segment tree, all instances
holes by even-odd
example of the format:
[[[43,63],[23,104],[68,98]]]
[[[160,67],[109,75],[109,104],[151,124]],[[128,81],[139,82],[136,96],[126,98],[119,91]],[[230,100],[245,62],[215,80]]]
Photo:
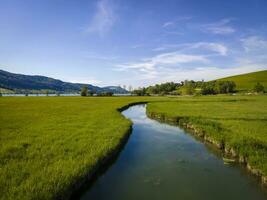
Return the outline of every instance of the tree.
[[[49,91],[47,90],[45,90],[45,95],[48,96],[49,95]]]
[[[2,97],[2,93],[0,91],[0,97]]]
[[[212,94],[222,94],[231,93],[235,92],[235,88],[236,86],[235,82],[231,81],[211,81],[209,82],[203,82],[201,85],[201,92],[203,95]]]
[[[89,96],[93,96],[94,94],[93,90],[88,90],[88,94]]]
[[[185,94],[188,95],[193,95],[194,93],[194,87],[190,84],[188,84],[184,86],[185,88]]]
[[[264,92],[264,86],[262,84],[258,83],[256,83],[254,87],[254,91],[258,93],[263,92]]]
[[[81,92],[81,96],[87,96],[88,94],[88,87],[87,86],[83,86]]]
[[[132,94],[139,96],[143,96],[146,95],[146,88],[139,88],[134,90],[133,89]]]

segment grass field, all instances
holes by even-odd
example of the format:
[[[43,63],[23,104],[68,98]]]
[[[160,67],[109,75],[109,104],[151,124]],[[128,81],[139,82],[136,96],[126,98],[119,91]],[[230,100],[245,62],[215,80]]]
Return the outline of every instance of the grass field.
[[[70,97],[2,97],[0,100],[0,140],[1,144],[0,149],[0,199],[51,199],[65,194],[77,182],[87,174],[92,171],[99,161],[115,149],[130,128],[131,122],[123,117],[117,110],[117,109],[130,103],[144,100],[146,98],[138,97],[127,97],[123,98],[115,97],[104,98],[98,97],[94,98]],[[160,98],[149,98],[155,100]]]
[[[53,199],[57,197],[63,198],[72,188],[98,165],[101,160],[117,148],[119,143],[129,130],[131,122],[123,117],[117,109],[134,102],[149,101],[148,112],[152,112],[172,118],[180,118],[195,125],[205,131],[207,135],[215,140],[224,142],[226,146],[232,147],[241,154],[247,156],[252,166],[261,170],[267,174],[267,96],[209,96],[204,97],[175,97],[171,98],[163,97],[0,97],[0,104],[0,199]]]
[[[254,96],[250,97],[246,96],[233,97],[227,96],[221,96],[213,97],[209,96],[209,97],[180,98],[179,100],[171,102],[163,102],[149,103],[147,108],[149,114],[167,120],[180,121],[180,124],[192,124],[199,132],[203,132],[206,137],[228,149],[232,149],[242,157],[247,158],[250,166],[261,171],[265,177],[267,173],[267,96]]]
[[[248,91],[252,90],[256,83],[261,83],[265,88],[266,90],[267,86],[267,70],[263,70],[265,71],[260,71],[251,73],[238,75],[224,78],[220,79],[217,80],[222,81],[234,81],[236,84],[236,89],[240,91]]]

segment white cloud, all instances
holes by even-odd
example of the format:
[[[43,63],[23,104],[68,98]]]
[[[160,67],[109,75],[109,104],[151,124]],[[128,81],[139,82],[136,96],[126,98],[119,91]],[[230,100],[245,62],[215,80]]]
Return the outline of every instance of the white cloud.
[[[194,49],[205,50],[215,52],[223,56],[227,55],[228,49],[225,45],[221,43],[205,42],[198,42],[194,43],[190,43],[174,44],[166,44],[156,48],[152,49],[152,51],[162,51],[166,50],[175,49],[179,50],[179,52],[183,52]]]
[[[64,80],[69,82],[76,83],[81,83],[88,84],[97,85],[102,83],[102,81],[98,80],[93,77],[72,77],[66,78],[65,76]]]
[[[144,80],[157,78],[162,72],[161,68],[166,68],[171,67],[174,65],[184,64],[191,63],[208,63],[209,61],[205,56],[199,55],[181,54],[178,52],[170,52],[168,53],[160,54],[153,57],[144,59],[140,62],[132,63],[128,63],[117,65],[115,69],[113,70],[119,71],[130,72],[135,73],[139,80],[140,79]]]
[[[167,47],[159,47],[152,49],[152,51],[163,51],[167,49]]]
[[[219,34],[223,35],[230,34],[236,32],[236,31],[230,24],[229,26],[230,22],[234,19],[229,18],[227,19],[223,19],[218,22],[212,23],[201,25],[201,27],[202,31],[207,32],[209,32],[215,34]]]
[[[255,64],[250,64],[248,65],[244,65],[236,67],[227,68],[213,67],[209,66],[203,67],[188,68],[184,67],[174,68],[176,69],[166,67],[166,68],[158,73],[150,74],[145,74],[139,73],[131,74],[130,78],[121,81],[127,84],[131,83],[134,87],[154,85],[154,84],[168,82],[172,81],[175,82],[179,82],[185,80],[203,80],[207,81],[225,77],[230,76],[262,70],[266,70],[267,68],[266,66]]]
[[[205,49],[219,53],[219,54],[224,56],[227,55],[228,48],[224,45],[220,43],[212,43],[204,42],[200,42],[198,43],[194,43],[189,45],[189,48],[197,49],[195,48]]]
[[[114,5],[112,4],[112,0],[99,0],[97,3],[97,7],[96,12],[93,17],[90,23],[88,29],[87,27],[86,32],[92,33],[95,32],[101,35],[102,35],[109,31],[112,27],[116,21],[117,17],[115,14],[114,9]]]
[[[169,22],[165,22],[162,27],[164,28],[174,25],[174,22],[170,21]]]
[[[163,24],[162,27],[165,28],[173,26],[175,26],[178,22],[185,21],[192,19],[192,17],[190,16],[183,16],[175,18],[173,21],[168,21]]]
[[[264,39],[260,37],[256,36],[250,36],[250,37],[242,39],[241,40],[243,47],[244,48],[246,52],[251,52],[255,51],[260,52],[266,54],[267,54],[267,40]]]
[[[204,57],[206,56],[199,55],[195,55],[181,54],[177,52],[170,52],[172,53],[167,53],[161,54],[156,56],[151,59],[152,63],[157,64],[174,64],[183,63],[200,62],[208,62],[208,60]]]

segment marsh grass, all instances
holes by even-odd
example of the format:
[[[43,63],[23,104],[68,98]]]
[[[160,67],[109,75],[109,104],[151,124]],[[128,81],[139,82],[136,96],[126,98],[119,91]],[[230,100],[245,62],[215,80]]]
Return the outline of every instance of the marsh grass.
[[[236,96],[207,96],[205,97],[195,97],[181,98],[176,101],[168,102],[164,102],[148,103],[147,112],[156,115],[180,121],[180,124],[186,123],[188,124],[192,124],[207,137],[220,144],[227,149],[232,149],[240,156],[248,159],[247,161],[251,167],[260,171],[265,177],[267,173],[267,96]]]
[[[73,188],[85,177],[89,174],[94,171],[99,162],[112,153],[117,147],[131,126],[131,122],[122,116],[118,110],[120,108],[134,102],[142,101],[146,98],[138,97],[62,97],[4,97],[0,99],[0,140],[1,144],[0,151],[0,199],[43,199],[66,198]],[[150,98],[152,101],[160,98]]]
[[[192,123],[202,130],[210,137],[218,141],[223,141],[225,145],[233,148],[243,155],[247,155],[251,165],[267,174],[267,122],[267,96],[209,96],[205,97],[174,97],[170,98],[164,97],[6,97],[0,98],[0,199],[66,199],[80,181],[95,171],[103,159],[110,155],[118,146],[129,130],[131,122],[120,114],[119,110],[132,103],[139,102],[150,102],[147,107],[148,112],[152,112],[172,118]]]

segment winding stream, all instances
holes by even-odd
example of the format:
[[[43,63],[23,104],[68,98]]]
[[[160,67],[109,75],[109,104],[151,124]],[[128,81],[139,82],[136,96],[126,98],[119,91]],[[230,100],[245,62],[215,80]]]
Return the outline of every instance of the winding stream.
[[[238,165],[225,165],[217,151],[197,140],[195,138],[178,127],[160,123],[147,117],[145,105],[137,105],[131,107],[122,113],[126,117],[133,121],[133,131],[127,143],[114,164],[90,186],[81,197],[82,200],[91,199],[99,200],[106,199],[110,200],[153,199],[163,199],[170,200],[174,199],[189,200],[240,200],[256,200],[267,199],[266,191],[260,185],[255,177],[249,175],[243,168]]]

